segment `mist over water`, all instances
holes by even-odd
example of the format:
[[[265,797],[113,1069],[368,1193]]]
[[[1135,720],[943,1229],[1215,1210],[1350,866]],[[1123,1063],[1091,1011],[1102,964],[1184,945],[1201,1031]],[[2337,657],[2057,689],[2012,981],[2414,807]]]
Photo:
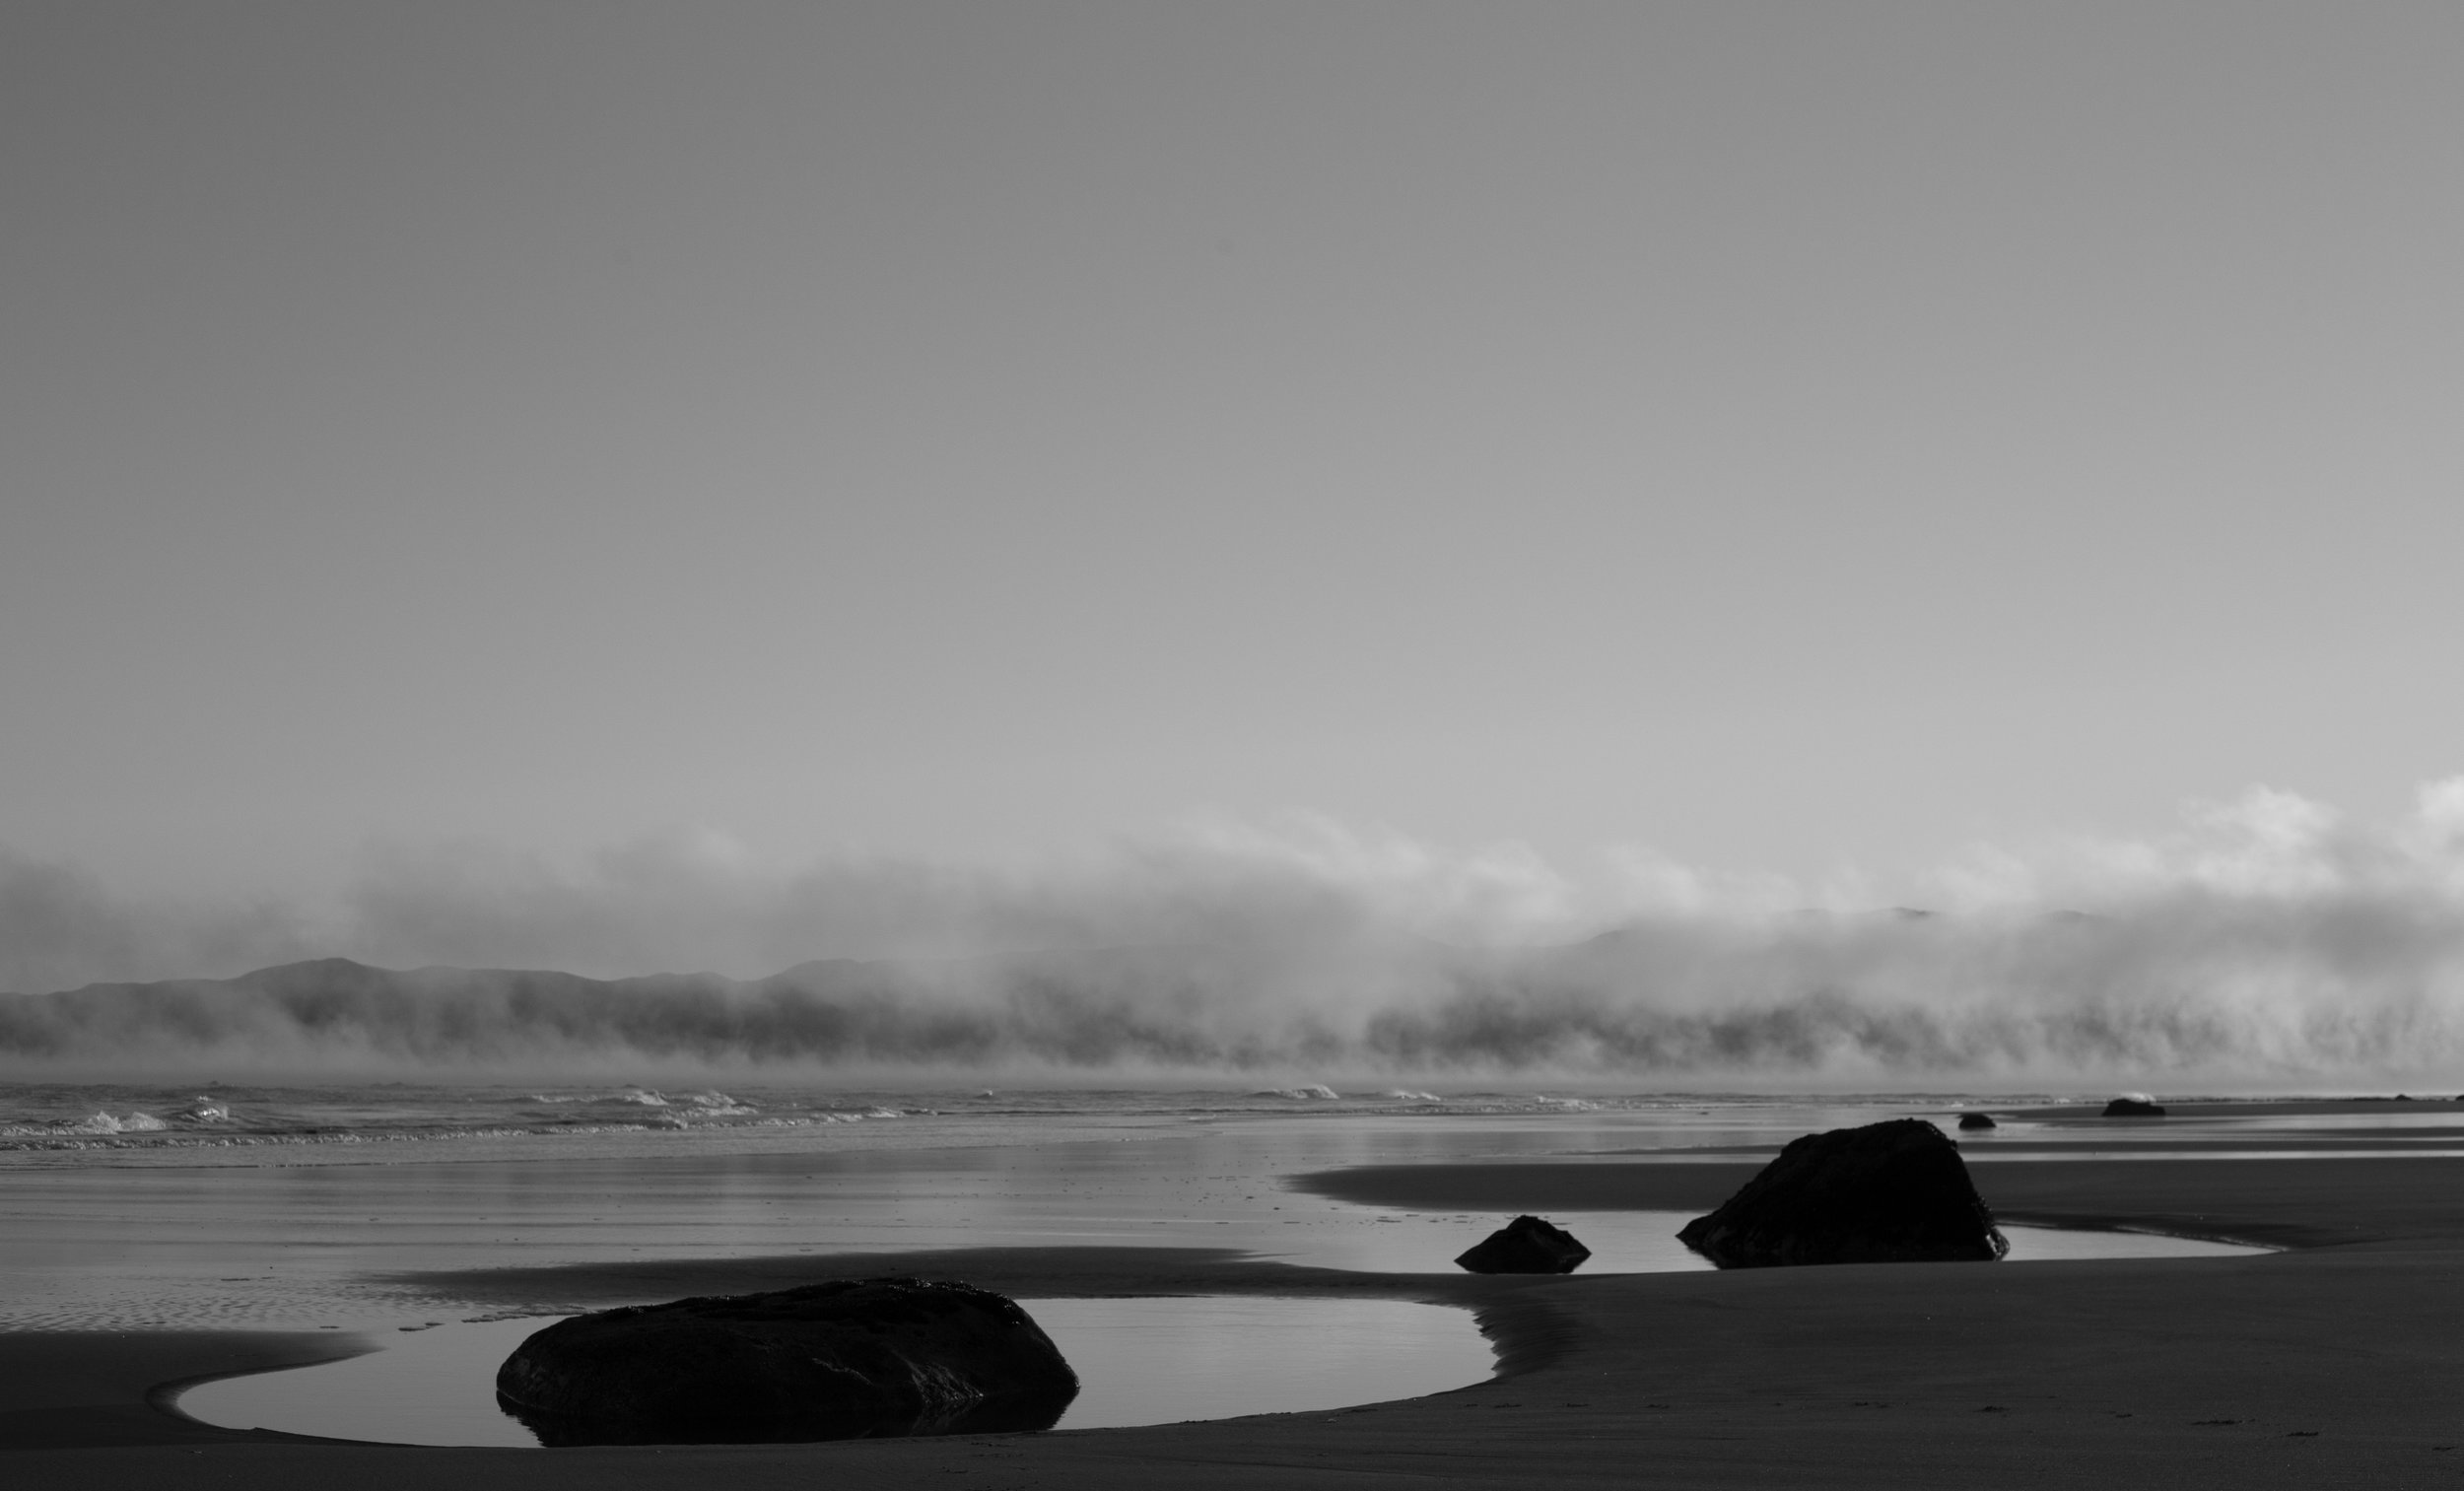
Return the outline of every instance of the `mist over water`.
[[[1073,863],[1021,871],[873,859],[767,871],[719,839],[645,840],[574,866],[470,847],[396,849],[374,858],[334,906],[171,907],[126,899],[69,866],[0,859],[0,979],[18,989],[74,991],[0,1001],[0,1061],[15,1070],[261,1070],[962,1069],[1003,1073],[1541,1075],[1642,1082],[2020,1084],[2134,1078],[2312,1085],[2434,1076],[2464,1062],[2464,778],[2425,787],[2409,820],[2380,829],[2278,791],[2196,809],[2162,838],[1977,851],[1908,885],[1918,903],[1894,909],[1864,885],[1720,876],[1626,850],[1578,875],[1515,847],[1462,854],[1316,819],[1201,826]]]

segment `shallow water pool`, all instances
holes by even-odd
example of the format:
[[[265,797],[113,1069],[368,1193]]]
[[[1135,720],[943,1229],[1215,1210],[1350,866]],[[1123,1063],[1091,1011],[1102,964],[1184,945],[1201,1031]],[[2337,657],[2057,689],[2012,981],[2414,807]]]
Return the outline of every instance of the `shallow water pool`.
[[[1289,1245],[1260,1251],[1260,1256],[1290,1263],[1342,1269],[1420,1273],[1460,1273],[1454,1259],[1508,1220],[1492,1214],[1444,1214],[1386,1212],[1349,1226],[1303,1229]],[[1697,1214],[1689,1211],[1552,1211],[1545,1215],[1593,1252],[1578,1271],[1583,1274],[1710,1270],[1715,1265],[1677,1241],[1676,1233]],[[2146,1232],[2061,1229],[2001,1225],[2011,1247],[2006,1262],[2027,1262],[2059,1259],[2247,1255],[2271,1251],[2257,1247]]]
[[[1079,1374],[1082,1389],[1055,1428],[1116,1427],[1335,1408],[1445,1391],[1484,1380],[1493,1371],[1493,1353],[1466,1310],[1407,1302],[1210,1296],[1204,1297],[1020,1300]],[[346,1361],[211,1382],[183,1391],[176,1406],[191,1417],[222,1427],[403,1444],[538,1448],[532,1432],[497,1407],[493,1384],[500,1363],[552,1317],[449,1323],[373,1340],[380,1349]]]

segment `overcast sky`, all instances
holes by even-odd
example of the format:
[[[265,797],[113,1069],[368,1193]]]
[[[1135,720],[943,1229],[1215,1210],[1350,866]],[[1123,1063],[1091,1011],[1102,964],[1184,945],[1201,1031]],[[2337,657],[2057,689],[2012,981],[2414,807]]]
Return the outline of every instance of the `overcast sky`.
[[[204,890],[308,887],[369,846],[472,838],[553,854],[674,829],[718,832],[783,861],[857,850],[963,861],[1062,849],[1207,811],[1245,819],[1295,808],[1463,847],[1521,841],[1554,861],[1638,844],[1692,865],[1796,875],[1928,863],[1976,841],[2134,831],[2262,781],[2383,818],[2464,762],[2464,8],[2450,4],[1338,3],[134,3],[7,0],[0,38],[0,845],[136,886]]]

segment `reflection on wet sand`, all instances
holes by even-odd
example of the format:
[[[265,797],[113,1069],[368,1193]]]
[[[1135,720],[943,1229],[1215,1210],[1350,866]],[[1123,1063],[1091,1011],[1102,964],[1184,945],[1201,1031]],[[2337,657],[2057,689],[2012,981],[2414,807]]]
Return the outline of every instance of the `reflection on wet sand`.
[[[580,1427],[505,1407],[493,1388],[500,1362],[550,1320],[522,1319],[448,1324],[377,1340],[379,1351],[330,1364],[216,1381],[189,1389],[178,1398],[179,1411],[208,1424],[383,1443],[522,1448],[593,1444],[766,1443],[1059,1428],[1099,1428],[1339,1407],[1440,1391],[1486,1378],[1493,1364],[1492,1350],[1467,1311],[1406,1301],[1197,1296],[1164,1298],[1030,1299],[1019,1301],[1052,1337],[1081,1379],[1075,1399],[989,1405],[982,1415],[930,1421],[749,1425],[677,1437],[620,1426]]]

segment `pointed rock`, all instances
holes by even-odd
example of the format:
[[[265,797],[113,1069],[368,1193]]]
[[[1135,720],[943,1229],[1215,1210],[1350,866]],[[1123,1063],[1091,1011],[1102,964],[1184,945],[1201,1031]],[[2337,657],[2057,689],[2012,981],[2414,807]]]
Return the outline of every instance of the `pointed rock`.
[[[1506,1226],[1456,1258],[1457,1264],[1474,1273],[1568,1273],[1590,1257],[1590,1251],[1569,1233],[1544,1220],[1531,1215],[1518,1215]]]

